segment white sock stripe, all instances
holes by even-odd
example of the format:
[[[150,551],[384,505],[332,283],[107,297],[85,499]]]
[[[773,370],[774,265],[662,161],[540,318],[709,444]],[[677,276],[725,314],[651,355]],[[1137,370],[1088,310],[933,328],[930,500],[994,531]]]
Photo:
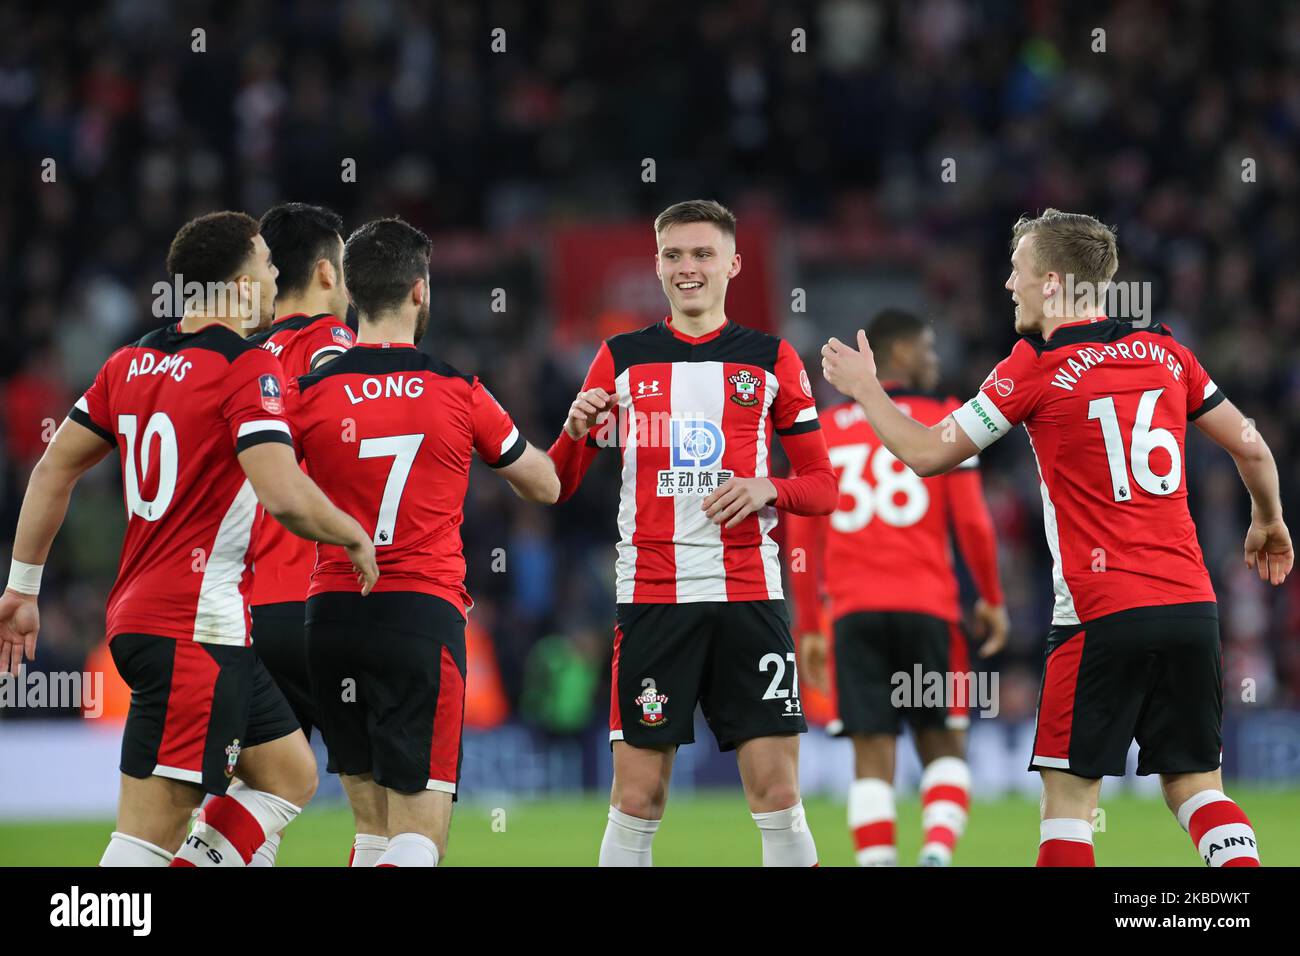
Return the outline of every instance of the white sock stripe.
[[[800,802],[784,810],[755,813],[750,813],[759,829],[778,830],[784,830],[793,828],[797,819],[804,817],[803,804]]]
[[[895,866],[897,862],[897,852],[894,846],[875,846],[861,849],[856,851],[855,858],[858,866]]]
[[[922,792],[936,785],[956,786],[968,791],[971,785],[971,776],[968,764],[963,759],[954,757],[940,757],[927,765],[921,777],[920,786]]]
[[[399,867],[437,867],[441,856],[433,840],[423,834],[414,832],[404,832],[391,837],[388,842],[388,847],[379,859],[376,865],[390,864]]]
[[[1040,845],[1049,840],[1060,839],[1093,844],[1093,833],[1092,828],[1088,821],[1071,818],[1054,818],[1041,821],[1040,829]]]
[[[949,801],[935,801],[923,807],[922,816],[922,829],[928,829],[933,826],[943,826],[953,830],[959,837],[967,819],[967,812],[959,804]]]
[[[1180,825],[1185,831],[1189,830],[1191,817],[1201,808],[1211,803],[1221,801],[1230,801],[1222,791],[1208,789],[1198,792],[1186,800],[1179,808],[1177,812],[1177,818]]]
[[[1211,865],[1216,866],[1229,859],[1244,855],[1257,856],[1257,850],[1255,834],[1251,826],[1243,823],[1231,823],[1221,825],[1208,830],[1202,838],[1198,846],[1198,850],[1203,858],[1210,856],[1211,847],[1217,847],[1211,858]]]
[[[260,791],[245,786],[235,789],[228,790],[228,795],[246,809],[257,821],[268,837],[278,833],[301,813],[301,809],[288,801],[268,792]]]
[[[609,821],[620,827],[640,833],[655,834],[660,824],[661,820],[650,820],[636,817],[625,813],[610,805],[608,817]]]
[[[140,838],[114,830],[99,865],[103,867],[132,866],[138,867],[151,866],[168,866],[172,861],[175,855]]]
[[[366,834],[356,834],[354,837],[354,847],[364,849],[377,849],[381,850],[386,849],[389,844],[389,839],[385,836]]]
[[[896,819],[893,787],[885,781],[873,778],[861,778],[853,781],[850,787],[848,803],[848,821],[851,829],[882,821],[892,821]]]

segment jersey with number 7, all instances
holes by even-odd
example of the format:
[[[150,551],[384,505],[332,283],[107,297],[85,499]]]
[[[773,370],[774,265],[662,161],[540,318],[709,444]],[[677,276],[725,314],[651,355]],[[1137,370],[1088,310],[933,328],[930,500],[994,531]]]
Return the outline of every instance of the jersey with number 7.
[[[1126,609],[1216,600],[1187,505],[1184,446],[1187,423],[1225,400],[1198,360],[1159,323],[1143,329],[1113,319],[1097,319],[1059,325],[1049,340],[1024,337],[986,379],[977,395],[953,413],[957,423],[981,450],[1023,422],[1038,464],[1046,535],[1053,559],[1054,625],[1076,624]]]
[[[287,390],[288,411],[308,472],[332,501],[372,533],[381,577],[374,590],[415,592],[439,596],[464,611],[472,604],[464,584],[465,568],[460,531],[473,451],[492,468],[506,467],[521,456],[527,444],[505,411],[475,376],[465,375],[407,344],[359,344],[321,369],[291,382]],[[308,597],[327,592],[359,592],[356,573],[343,548],[320,544]]]

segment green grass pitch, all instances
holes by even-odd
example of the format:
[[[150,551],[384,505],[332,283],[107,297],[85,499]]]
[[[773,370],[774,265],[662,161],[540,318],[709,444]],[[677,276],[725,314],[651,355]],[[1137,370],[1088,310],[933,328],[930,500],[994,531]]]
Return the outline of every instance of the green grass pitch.
[[[598,796],[530,801],[504,797],[497,803],[467,803],[456,809],[446,866],[583,866],[595,864],[608,802]],[[759,837],[738,790],[677,795],[671,802],[654,846],[655,864],[663,866],[757,866],[760,861]],[[1094,834],[1098,866],[1202,866],[1187,837],[1160,801],[1103,793],[1104,829]],[[1018,797],[974,802],[966,835],[957,848],[957,866],[1031,866],[1036,858],[1038,835],[1038,802]],[[0,866],[94,866],[107,841],[112,822],[104,821],[0,823]],[[309,808],[286,832],[278,863],[283,866],[341,866],[346,862],[353,830],[350,814],[342,807]],[[1296,821],[1296,793],[1233,788],[1231,792],[1253,820],[1265,865],[1300,865],[1300,825]],[[854,863],[842,803],[818,796],[805,802],[823,866],[848,866]],[[913,865],[920,844],[918,801],[901,801],[898,808],[899,858],[902,865]]]

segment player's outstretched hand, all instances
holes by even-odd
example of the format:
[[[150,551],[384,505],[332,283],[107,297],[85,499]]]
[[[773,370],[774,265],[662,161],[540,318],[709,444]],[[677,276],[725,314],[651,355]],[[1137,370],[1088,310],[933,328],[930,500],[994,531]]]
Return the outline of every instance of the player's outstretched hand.
[[[39,624],[39,615],[36,596],[24,594],[7,588],[0,597],[0,674],[18,675],[25,656],[27,660],[34,660]]]
[[[1244,555],[1247,568],[1256,568],[1261,580],[1280,586],[1293,567],[1294,557],[1291,539],[1285,523],[1280,520],[1267,523],[1252,522],[1245,539]]]
[[[370,593],[379,577],[374,544],[369,538],[361,538],[354,544],[346,547],[346,551],[349,557],[358,573],[358,581],[362,586],[361,594],[364,596]]]
[[[733,477],[706,498],[701,506],[713,523],[724,524],[729,529],[739,524],[743,519],[776,500],[777,494],[775,485],[767,478],[743,478]]]
[[[859,389],[876,377],[876,364],[864,330],[857,330],[857,350],[833,337],[821,349],[823,375],[835,388],[847,397],[855,397]]]
[[[583,438],[595,424],[597,417],[611,406],[613,399],[603,388],[598,387],[579,392],[571,406],[564,429],[574,440]]]
[[[974,609],[976,636],[984,641],[979,648],[979,656],[983,658],[989,657],[1001,650],[1006,644],[1009,631],[1009,616],[1005,607],[992,605],[980,598],[976,603]]]
[[[805,683],[824,693],[829,691],[828,652],[826,637],[819,632],[806,632],[799,637],[799,678]]]

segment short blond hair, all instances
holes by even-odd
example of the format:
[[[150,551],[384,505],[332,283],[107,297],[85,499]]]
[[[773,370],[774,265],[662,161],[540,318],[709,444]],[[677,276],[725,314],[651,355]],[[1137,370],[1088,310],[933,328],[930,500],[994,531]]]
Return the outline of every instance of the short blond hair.
[[[734,242],[736,229],[736,217],[732,211],[717,201],[711,200],[690,200],[673,204],[658,215],[654,222],[654,230],[657,236],[672,226],[700,222],[710,223],[718,227],[720,231]]]
[[[1036,218],[1023,216],[1014,224],[1011,245],[1012,253],[1024,235],[1034,235],[1033,262],[1041,274],[1051,271],[1064,275],[1073,275],[1076,282],[1087,282],[1100,286],[1108,284],[1119,267],[1115,230],[1089,215],[1062,212],[1054,208],[1049,208]]]

